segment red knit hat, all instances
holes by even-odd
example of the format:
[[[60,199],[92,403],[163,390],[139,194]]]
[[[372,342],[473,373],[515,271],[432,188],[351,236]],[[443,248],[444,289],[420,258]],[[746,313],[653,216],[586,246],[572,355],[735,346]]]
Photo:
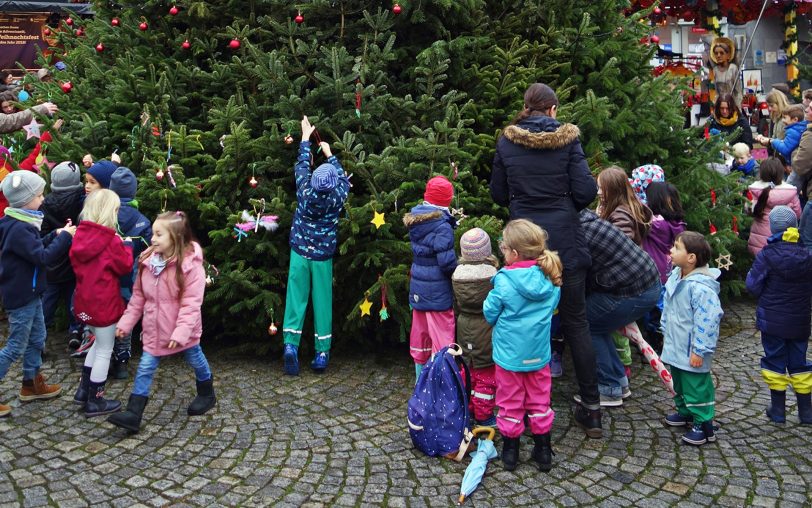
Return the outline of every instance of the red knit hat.
[[[430,179],[427,183],[424,195],[425,201],[437,206],[447,207],[451,204],[454,194],[453,186],[445,176],[437,176]]]

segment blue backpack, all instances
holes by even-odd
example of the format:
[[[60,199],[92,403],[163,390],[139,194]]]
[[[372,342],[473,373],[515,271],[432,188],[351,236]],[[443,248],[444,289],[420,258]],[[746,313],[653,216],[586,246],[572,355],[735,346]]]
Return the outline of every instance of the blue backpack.
[[[456,343],[443,348],[426,364],[421,373],[412,395],[408,402],[408,411],[407,415],[410,434],[414,446],[429,456],[444,456],[456,461],[461,461],[467,451],[473,436],[469,428],[469,413],[468,396],[466,386],[470,387],[470,375],[462,359],[462,350]],[[460,372],[462,367],[467,382],[464,385]]]

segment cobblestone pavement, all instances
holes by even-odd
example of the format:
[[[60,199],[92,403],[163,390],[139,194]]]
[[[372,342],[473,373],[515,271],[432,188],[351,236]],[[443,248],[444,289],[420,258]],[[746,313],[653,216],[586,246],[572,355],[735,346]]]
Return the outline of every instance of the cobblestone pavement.
[[[413,368],[406,357],[335,359],[326,374],[318,377],[304,367],[300,378],[283,377],[279,360],[254,359],[219,353],[210,355],[218,398],[217,408],[203,417],[188,417],[185,412],[194,390],[193,372],[179,359],[166,360],[159,370],[140,435],[128,436],[100,418],[86,420],[71,402],[80,364],[61,351],[52,353],[43,368],[50,381],[62,383],[66,392],[55,402],[18,403],[20,367],[15,365],[0,386],[0,400],[12,401],[13,414],[0,422],[0,506],[237,506],[452,506],[466,465],[425,457],[412,448],[405,422],[405,406],[413,381]],[[605,439],[589,441],[573,422],[568,400],[574,389],[571,372],[554,382],[553,403],[557,413],[553,429],[554,469],[546,475],[529,464],[531,437],[523,436],[520,467],[507,473],[498,460],[492,461],[480,489],[466,502],[471,506],[761,506],[810,506],[812,495],[812,428],[799,426],[793,396],[786,425],[768,424],[763,412],[770,396],[757,371],[760,346],[753,324],[753,303],[741,302],[728,307],[716,365],[718,441],[698,448],[678,443],[679,433],[664,426],[661,418],[671,407],[670,400],[649,367],[635,364],[632,382],[633,394],[623,407],[604,411]],[[119,381],[108,385],[108,395],[125,401],[132,383]]]

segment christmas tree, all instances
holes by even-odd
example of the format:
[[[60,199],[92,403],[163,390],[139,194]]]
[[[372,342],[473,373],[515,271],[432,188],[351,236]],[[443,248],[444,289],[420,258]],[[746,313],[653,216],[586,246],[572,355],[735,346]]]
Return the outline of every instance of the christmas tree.
[[[335,261],[334,329],[339,345],[368,340],[406,339],[411,314],[406,301],[411,253],[402,215],[421,199],[426,180],[440,173],[453,181],[457,193],[451,207],[462,220],[457,234],[478,225],[497,238],[507,213],[491,201],[487,185],[497,135],[522,106],[522,93],[531,82],[545,82],[557,89],[562,104],[558,118],[578,124],[585,149],[594,170],[614,162],[628,169],[644,163],[659,163],[682,191],[691,227],[706,233],[715,225],[714,248],[735,254],[743,243],[731,230],[733,214],[740,214],[742,197],[734,181],[707,170],[705,163],[717,154],[721,142],[702,140],[701,133],[684,130],[678,83],[666,76],[652,77],[649,61],[656,48],[645,43],[650,31],[644,11],[628,17],[622,12],[627,2],[432,0],[399,3],[328,0],[307,2],[222,0],[178,2],[121,0],[95,3],[96,17],[54,27],[67,69],[56,72],[57,82],[38,84],[37,93],[55,98],[67,122],[61,137],[52,144],[50,158],[79,160],[88,151],[101,156],[116,150],[139,177],[140,210],[150,217],[167,208],[190,211],[208,259],[213,283],[207,292],[205,325],[210,336],[260,339],[272,323],[281,326],[289,252],[288,233],[296,203],[293,173],[302,115],[307,115],[351,175],[352,188],[340,224],[338,252]],[[362,315],[364,301],[373,302],[371,315]],[[711,188],[719,197],[711,210]]]

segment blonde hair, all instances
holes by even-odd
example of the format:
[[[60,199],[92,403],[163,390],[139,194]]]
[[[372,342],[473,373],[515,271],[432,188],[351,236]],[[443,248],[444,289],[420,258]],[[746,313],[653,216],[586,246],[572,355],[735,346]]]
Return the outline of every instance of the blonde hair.
[[[538,266],[554,285],[561,286],[562,282],[563,265],[557,253],[547,249],[547,232],[527,219],[517,219],[509,222],[504,229],[502,235],[502,245],[516,251],[521,259],[528,260],[535,259]]]
[[[166,229],[170,240],[172,244],[171,253],[164,258],[168,261],[174,259],[176,268],[175,271],[176,282],[178,287],[178,301],[182,300],[185,288],[185,278],[183,273],[182,266],[186,253],[194,250],[193,246],[194,238],[187,214],[181,211],[174,211],[161,213],[153,223],[153,229],[159,222],[163,224]],[[153,248],[149,247],[139,256],[139,261],[143,261],[150,257],[153,252]],[[141,272],[139,272],[139,280]]]
[[[750,149],[747,144],[739,142],[733,145],[732,149],[734,156],[739,158],[746,157],[750,155]]]
[[[767,94],[766,101],[772,108],[770,115],[771,118],[774,122],[780,120],[785,111],[789,106],[788,100],[785,94],[779,90],[773,89]]]
[[[80,219],[96,223],[109,228],[117,230],[118,220],[118,213],[120,206],[120,198],[116,193],[108,189],[100,189],[88,195],[80,215]]]

